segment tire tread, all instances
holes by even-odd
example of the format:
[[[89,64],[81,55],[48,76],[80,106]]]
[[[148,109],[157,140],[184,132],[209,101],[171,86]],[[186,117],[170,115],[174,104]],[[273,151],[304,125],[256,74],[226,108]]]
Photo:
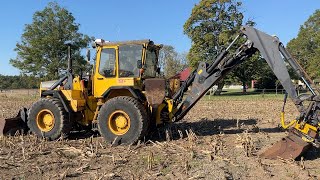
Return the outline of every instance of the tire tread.
[[[60,128],[49,137],[46,137],[50,140],[54,140],[62,136],[66,138],[72,128],[72,123],[69,121],[68,114],[64,108],[64,107],[60,100],[56,98],[41,98],[41,99],[34,103],[28,111],[28,117],[37,116],[32,114],[37,112],[33,112],[33,109],[35,109],[38,107],[43,105],[44,104],[49,103],[56,107],[58,109],[60,117],[61,122],[60,124]],[[32,132],[36,132],[38,130],[33,126],[31,121],[35,121],[33,120],[28,120],[28,126]]]
[[[111,106],[120,102],[129,103],[136,109],[137,109],[138,116],[138,120],[139,120],[141,124],[138,128],[139,135],[132,139],[130,144],[136,143],[136,142],[144,137],[147,133],[148,129],[148,125],[149,121],[146,109],[138,100],[132,97],[126,96],[119,96],[109,100],[101,107],[100,112],[103,112],[106,111],[107,107],[111,105]],[[98,117],[98,121],[102,121],[101,117],[100,113],[99,113]],[[98,122],[99,131],[101,132],[101,128]]]

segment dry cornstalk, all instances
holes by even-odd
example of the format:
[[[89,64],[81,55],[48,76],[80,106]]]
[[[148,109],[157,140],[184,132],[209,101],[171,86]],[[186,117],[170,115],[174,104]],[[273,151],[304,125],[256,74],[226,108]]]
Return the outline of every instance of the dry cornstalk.
[[[152,152],[150,152],[148,156],[148,160],[147,158],[148,164],[148,170],[151,170],[153,166],[154,161],[154,157]]]

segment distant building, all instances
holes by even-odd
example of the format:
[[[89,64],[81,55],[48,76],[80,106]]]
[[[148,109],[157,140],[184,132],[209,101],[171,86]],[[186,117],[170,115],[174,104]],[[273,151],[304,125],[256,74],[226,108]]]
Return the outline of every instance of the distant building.
[[[180,79],[180,81],[184,81],[188,78],[192,71],[193,70],[189,67],[190,68],[187,68],[175,75],[174,76],[169,78],[170,79]]]

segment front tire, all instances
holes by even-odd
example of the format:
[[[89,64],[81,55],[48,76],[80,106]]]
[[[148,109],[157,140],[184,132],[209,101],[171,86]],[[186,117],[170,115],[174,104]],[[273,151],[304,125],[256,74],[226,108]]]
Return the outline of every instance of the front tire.
[[[111,99],[104,104],[101,108],[99,112],[98,119],[98,126],[100,133],[105,139],[108,143],[116,145],[127,144],[127,145],[136,143],[140,139],[141,139],[145,136],[147,132],[148,120],[146,109],[137,99],[130,97],[124,96],[120,96]]]
[[[35,102],[29,110],[28,119],[28,126],[32,132],[36,134],[39,137],[48,138],[46,139],[53,140],[57,139],[62,136],[66,137],[69,133],[72,127],[68,117],[68,115],[63,106],[60,100],[55,98],[43,98],[36,102]]]

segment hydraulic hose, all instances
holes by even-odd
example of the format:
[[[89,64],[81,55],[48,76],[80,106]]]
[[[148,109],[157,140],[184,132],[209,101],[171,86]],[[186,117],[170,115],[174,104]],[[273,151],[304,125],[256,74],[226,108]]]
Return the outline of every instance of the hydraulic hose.
[[[283,105],[281,113],[280,112],[281,125],[283,129],[287,129],[296,123],[296,120],[294,120],[287,124],[285,124],[285,116],[284,118],[285,114],[285,111],[284,111],[288,95],[286,92],[284,98],[283,103],[284,101]]]

